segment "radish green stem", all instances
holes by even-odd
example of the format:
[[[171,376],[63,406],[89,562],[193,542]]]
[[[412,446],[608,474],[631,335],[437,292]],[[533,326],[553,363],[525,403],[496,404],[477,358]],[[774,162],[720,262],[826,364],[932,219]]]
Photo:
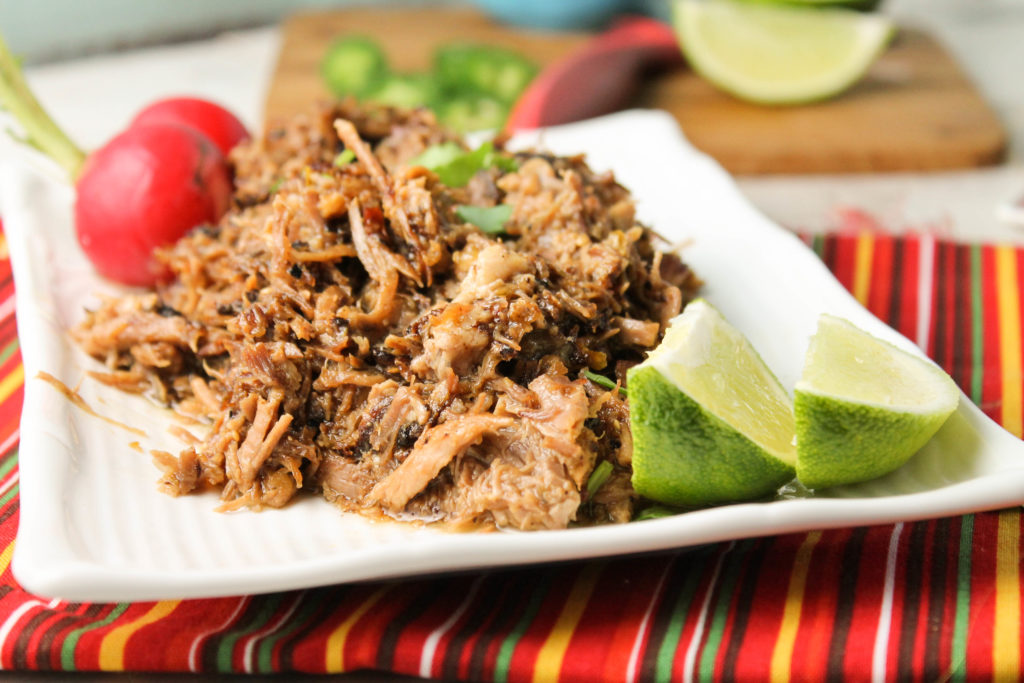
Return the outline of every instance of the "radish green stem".
[[[85,153],[64,133],[45,110],[28,87],[19,64],[0,35],[0,109],[4,109],[14,116],[24,129],[25,135],[21,140],[48,156],[65,170],[73,181],[76,180],[86,157]]]

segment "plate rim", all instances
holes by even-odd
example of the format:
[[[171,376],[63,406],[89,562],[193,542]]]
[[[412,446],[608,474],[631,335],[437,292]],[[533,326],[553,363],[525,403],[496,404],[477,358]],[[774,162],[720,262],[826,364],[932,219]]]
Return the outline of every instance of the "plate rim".
[[[109,566],[82,560],[59,530],[59,507],[42,495],[42,474],[34,461],[23,461],[21,483],[21,519],[12,567],[17,580],[32,593],[82,601],[146,600],[213,597],[305,588],[314,586],[464,570],[489,569],[657,551],[673,551],[714,542],[819,529],[901,522],[1024,504],[1024,458],[1019,467],[929,491],[871,498],[879,512],[849,516],[865,499],[821,497],[765,503],[738,503],[685,513],[688,522],[707,524],[708,531],[689,535],[686,544],[678,544],[679,516],[630,524],[553,531],[431,535],[432,543],[414,543],[407,549],[418,563],[415,569],[397,568],[392,545],[376,552],[361,550],[368,557],[359,563],[343,563],[340,549],[312,559],[292,562],[285,573],[277,565],[224,572],[200,569],[184,575],[138,569],[112,570]],[[54,342],[39,338],[43,327],[37,314],[40,294],[38,265],[31,259],[27,235],[7,229],[15,282],[19,338],[24,328],[28,343],[21,346],[26,378],[22,421],[31,425],[43,399],[44,386],[31,378],[46,365],[44,354]],[[774,228],[772,240],[783,236],[799,244],[798,238],[757,213],[718,164],[690,146],[670,115],[651,110],[631,110],[557,128],[561,131],[634,125],[670,127],[674,134],[673,143],[688,154],[688,161],[704,165],[742,205],[738,208],[757,216],[761,224]],[[52,179],[37,172],[21,171],[0,163],[0,199],[11,196],[10,183],[52,183]],[[962,393],[960,413],[975,425],[996,425]],[[43,447],[44,432],[22,429],[21,454]],[[968,497],[972,504],[957,510],[941,504],[934,494],[939,490]],[[754,508],[753,523],[740,532],[721,530]],[[801,248],[851,301],[851,297],[818,258],[801,244]],[[1024,444],[997,425],[1005,445],[1024,452]],[[916,346],[863,309],[863,314],[895,334],[921,356]],[[62,486],[68,486],[69,471],[61,472]],[[621,543],[618,548],[609,547],[608,538]],[[538,133],[542,136],[559,134],[555,130]]]

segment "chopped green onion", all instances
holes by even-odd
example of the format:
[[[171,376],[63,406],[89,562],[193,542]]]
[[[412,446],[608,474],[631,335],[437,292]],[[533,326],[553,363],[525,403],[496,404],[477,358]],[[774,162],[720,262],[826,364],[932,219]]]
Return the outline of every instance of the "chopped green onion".
[[[435,171],[439,168],[445,166],[461,156],[468,154],[461,146],[453,142],[445,142],[429,146],[422,152],[408,161],[406,165],[413,166],[421,166]]]
[[[473,151],[466,151],[454,142],[447,142],[429,147],[420,154],[407,162],[408,166],[421,166],[433,171],[437,174],[442,183],[450,187],[461,187],[466,185],[478,171],[486,168],[495,167],[508,172],[516,170],[518,166],[514,160],[501,155],[494,150],[493,143],[488,141]]]
[[[594,469],[589,477],[586,485],[587,499],[591,500],[594,496],[606,482],[612,473],[613,467],[611,463],[607,461],[601,461]]]
[[[460,205],[456,207],[456,213],[459,218],[466,222],[474,225],[487,234],[499,235],[505,232],[504,226],[511,217],[513,209],[512,205],[500,204],[493,207],[481,207],[469,205]]]
[[[681,512],[681,510],[659,505],[653,505],[646,508],[634,517],[632,521],[641,521],[651,519],[656,519],[675,515]]]
[[[336,156],[333,161],[333,165],[336,167],[343,167],[355,160],[355,153],[350,149],[345,149]]]
[[[613,390],[617,388],[621,395],[626,396],[627,392],[625,388],[619,386],[614,382],[608,378],[599,374],[593,372],[589,370],[584,370],[584,376],[596,384],[609,390]]]
[[[276,178],[271,184],[268,190],[268,194],[273,194],[277,192],[280,188],[284,181],[284,178]]]

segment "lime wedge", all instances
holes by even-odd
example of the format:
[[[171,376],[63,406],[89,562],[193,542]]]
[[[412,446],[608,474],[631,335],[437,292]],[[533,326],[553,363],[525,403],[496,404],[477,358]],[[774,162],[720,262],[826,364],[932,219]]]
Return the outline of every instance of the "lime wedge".
[[[796,457],[794,417],[789,396],[749,342],[705,300],[691,301],[682,314],[673,320],[661,345],[645,361],[628,372],[630,418],[634,444],[632,485],[637,492],[649,499],[676,506],[698,506],[755,498],[771,493],[793,477]]]
[[[843,319],[825,315],[820,318],[816,334],[811,339],[802,376],[795,389],[795,410],[798,441],[797,477],[807,488],[816,489],[868,480],[899,468],[930,439],[957,407],[960,394],[954,381],[935,364],[899,349],[862,331]]]
[[[859,80],[883,50],[893,35],[893,24],[885,17],[837,7],[822,8],[776,4],[736,2],[732,0],[675,0],[673,21],[683,50],[694,69],[712,83],[739,98],[763,104],[792,104],[820,100],[840,93]]]

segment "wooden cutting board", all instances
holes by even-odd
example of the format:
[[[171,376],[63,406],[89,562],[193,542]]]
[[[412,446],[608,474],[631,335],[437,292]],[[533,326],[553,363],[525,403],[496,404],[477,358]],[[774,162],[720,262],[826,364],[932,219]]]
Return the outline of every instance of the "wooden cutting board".
[[[664,108],[677,118],[688,138],[734,173],[745,174],[904,171],[968,168],[998,163],[1004,156],[1008,138],[999,120],[945,49],[927,34],[904,29],[862,82],[836,99],[819,104],[780,108],[750,105],[720,93],[685,67],[649,76],[639,92],[635,106]],[[352,9],[294,15],[284,25],[279,61],[268,92],[266,109],[267,121],[309,110],[315,101],[329,97],[319,77],[318,64],[330,42],[339,35],[355,33],[374,36],[386,50],[395,69],[417,71],[428,69],[435,47],[450,41],[470,41],[516,48],[543,66],[572,52],[590,37],[586,34],[529,31],[496,24],[472,9],[407,8],[399,9]]]

